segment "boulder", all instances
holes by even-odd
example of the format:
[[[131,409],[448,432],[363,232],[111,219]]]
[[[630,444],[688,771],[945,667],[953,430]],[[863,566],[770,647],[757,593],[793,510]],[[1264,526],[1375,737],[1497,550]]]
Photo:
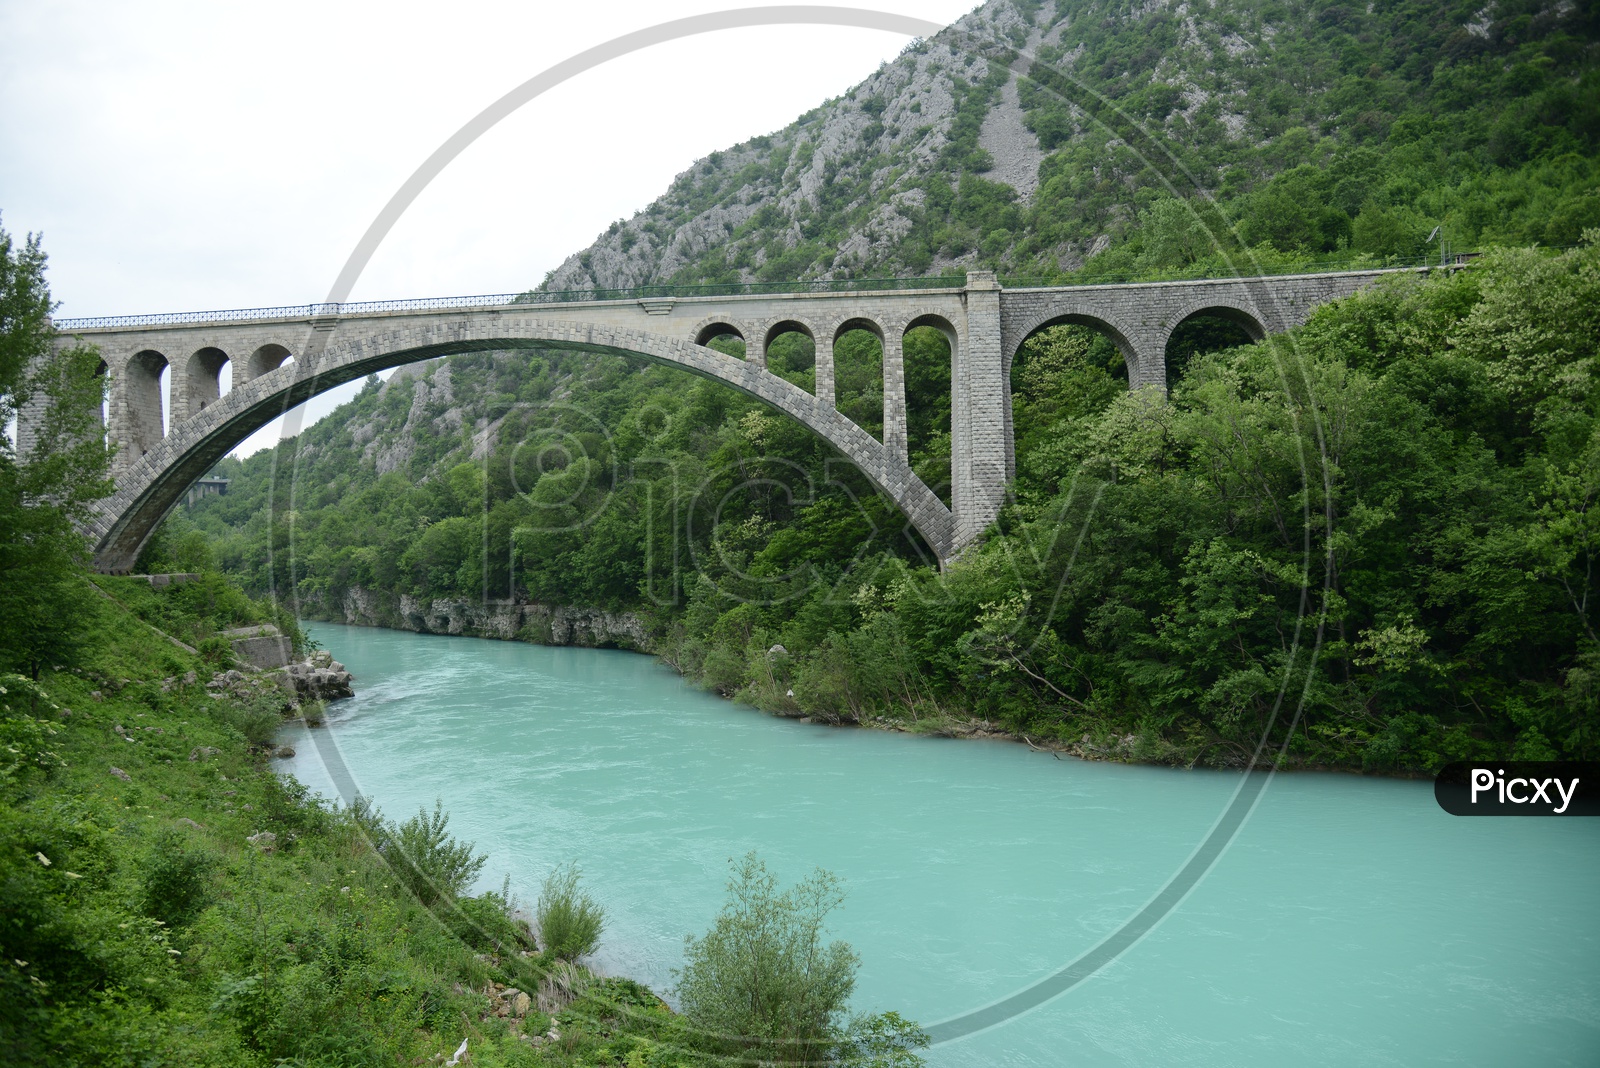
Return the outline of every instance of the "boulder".
[[[247,842],[263,853],[272,853],[276,846],[276,836],[273,832],[261,831],[246,838]]]
[[[283,670],[283,677],[286,682],[286,688],[292,688],[300,700],[334,700],[353,696],[352,675],[330,657],[326,662],[329,666],[317,666],[314,658],[311,660],[288,664]]]
[[[131,782],[131,776],[124,770],[114,766],[109,767],[109,774],[118,779]]]

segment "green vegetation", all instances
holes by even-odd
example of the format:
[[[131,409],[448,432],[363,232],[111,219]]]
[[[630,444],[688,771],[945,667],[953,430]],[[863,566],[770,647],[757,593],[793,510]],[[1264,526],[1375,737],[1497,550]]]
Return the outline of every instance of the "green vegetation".
[[[1413,261],[1441,251],[1426,240],[1437,225],[1456,250],[1491,244],[1576,244],[1584,227],[1600,225],[1595,158],[1600,139],[1596,29],[1592,13],[1567,19],[1541,4],[1498,4],[1486,18],[1480,5],[1465,4],[1297,5],[1234,3],[1187,28],[1176,11],[1156,11],[1137,19],[1070,19],[1057,44],[1042,47],[1033,79],[1019,88],[1029,125],[1053,154],[1041,165],[1041,192],[1010,262],[1048,269],[1049,249],[1092,232],[1121,240],[1084,266],[1085,278],[1163,271],[1214,272],[1254,250],[1269,268],[1282,256]],[[1144,188],[1131,207],[1117,186],[1127,179]]]
[[[580,889],[581,870],[575,865],[553,868],[543,882],[535,913],[538,932],[545,952],[556,959],[571,961],[592,953],[597,948],[604,925],[604,910],[592,897]]]
[[[756,1063],[913,1065],[921,1062],[912,1051],[927,1045],[927,1035],[894,1013],[845,1019],[859,961],[846,942],[823,942],[825,916],[844,900],[837,878],[821,869],[789,890],[779,892],[777,880],[753,852],[735,862],[728,887],[729,899],[705,937],[687,940],[684,966],[677,990],[687,1022],[733,1057]]]
[[[233,725],[240,708],[195,682],[163,687],[161,674],[209,678],[209,665],[173,645],[121,608],[95,598],[79,670],[44,670],[38,683],[17,675],[0,676],[0,727],[11,755],[0,776],[0,948],[0,1059],[16,1064],[129,1065],[375,1064],[447,1051],[460,1041],[463,1019],[482,1021],[489,999],[476,991],[504,972],[474,951],[492,947],[461,923],[445,923],[409,894],[351,816],[321,807],[267,766],[262,751]],[[466,1028],[486,1050],[517,1041],[492,1019]],[[512,1063],[486,1053],[477,1063]],[[109,583],[119,594],[136,584]]]
[[[0,229],[0,426],[7,426],[24,408],[35,411],[35,438],[28,462],[21,462],[10,440],[0,447],[0,664],[14,665],[36,679],[48,664],[76,665],[81,655],[87,622],[93,617],[94,597],[78,578],[87,550],[74,527],[93,501],[109,492],[107,453],[99,436],[98,416],[105,382],[96,351],[79,346],[52,355],[51,302],[44,276],[45,257],[37,238],[30,235],[21,249],[15,249],[11,237]]]

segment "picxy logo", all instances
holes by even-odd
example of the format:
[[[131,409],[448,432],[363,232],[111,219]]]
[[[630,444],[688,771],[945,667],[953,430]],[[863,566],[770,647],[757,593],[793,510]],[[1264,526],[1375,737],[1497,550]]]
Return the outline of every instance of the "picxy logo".
[[[1442,809],[1456,816],[1530,816],[1563,817],[1600,815],[1600,763],[1572,761],[1511,761],[1490,763],[1461,761],[1444,766],[1435,780],[1435,798]]]
[[[1471,803],[1476,804],[1480,792],[1497,791],[1499,803],[1528,804],[1554,804],[1554,800],[1548,790],[1553,788],[1560,798],[1560,805],[1552,810],[1558,815],[1566,812],[1581,780],[1576,776],[1572,777],[1569,785],[1555,777],[1540,779],[1517,777],[1506,780],[1503,769],[1493,772],[1486,768],[1473,768],[1471,772]]]

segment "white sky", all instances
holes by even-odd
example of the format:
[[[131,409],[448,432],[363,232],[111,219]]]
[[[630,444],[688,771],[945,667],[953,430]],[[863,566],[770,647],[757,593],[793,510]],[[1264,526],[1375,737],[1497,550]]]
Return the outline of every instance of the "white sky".
[[[556,62],[620,34],[688,15],[743,6],[738,0],[615,0],[602,4],[460,0],[450,5],[289,0],[250,5],[174,0],[0,0],[0,221],[14,236],[42,230],[60,317],[301,304],[323,299],[361,233],[400,184],[441,142],[492,100]],[[861,80],[906,46],[903,36],[867,30],[783,27],[729,31],[658,46],[586,73],[533,101],[473,145],[425,191],[381,246],[350,297],[354,300],[508,292],[528,288],[611,224],[648,205],[692,160],[785,124]],[[948,23],[972,8],[975,0],[864,0],[862,6]],[[353,384],[311,402],[308,423],[360,388]],[[240,447],[245,454],[278,439],[273,425]]]

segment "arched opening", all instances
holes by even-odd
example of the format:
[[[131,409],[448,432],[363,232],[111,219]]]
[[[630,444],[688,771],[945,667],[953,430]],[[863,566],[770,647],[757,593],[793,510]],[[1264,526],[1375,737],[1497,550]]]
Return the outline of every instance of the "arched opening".
[[[1009,369],[1014,450],[1014,475],[1019,494],[1053,495],[1073,462],[1059,447],[1074,423],[1097,415],[1129,388],[1129,371],[1124,346],[1109,325],[1083,316],[1062,317],[1039,328],[1020,345]]]
[[[909,324],[902,339],[908,461],[914,472],[937,494],[948,508],[951,504],[951,465],[953,444],[951,434],[952,391],[952,370],[957,334],[952,324],[939,316],[923,316]]]
[[[746,355],[746,341],[742,332],[731,324],[719,322],[707,325],[698,332],[695,343],[739,359],[744,359]]]
[[[161,441],[165,433],[164,386],[168,377],[169,365],[165,355],[153,350],[144,350],[134,355],[127,364],[124,397],[127,421],[125,445],[128,451],[127,460],[140,458]]]
[[[189,357],[186,374],[185,404],[181,415],[182,419],[192,416],[219,400],[222,395],[221,373],[230,361],[222,350],[208,346],[197,351]]]
[[[881,442],[885,441],[886,427],[898,425],[899,440],[903,440],[904,405],[898,402],[892,409],[886,408],[885,385],[885,347],[883,329],[869,319],[853,319],[840,324],[834,333],[832,348],[835,385],[835,407],[840,413]]]
[[[281,345],[269,343],[255,350],[247,361],[247,380],[253,380],[274,370],[293,359],[288,349]]]
[[[768,329],[764,343],[766,370],[817,396],[817,355],[815,339],[810,327],[798,321],[789,320],[776,323]],[[830,375],[828,385],[832,384]]]
[[[1255,317],[1237,308],[1219,306],[1201,309],[1186,317],[1175,326],[1165,347],[1165,361],[1167,381],[1169,388],[1184,377],[1192,360],[1197,355],[1255,343],[1264,339],[1267,333]]]

